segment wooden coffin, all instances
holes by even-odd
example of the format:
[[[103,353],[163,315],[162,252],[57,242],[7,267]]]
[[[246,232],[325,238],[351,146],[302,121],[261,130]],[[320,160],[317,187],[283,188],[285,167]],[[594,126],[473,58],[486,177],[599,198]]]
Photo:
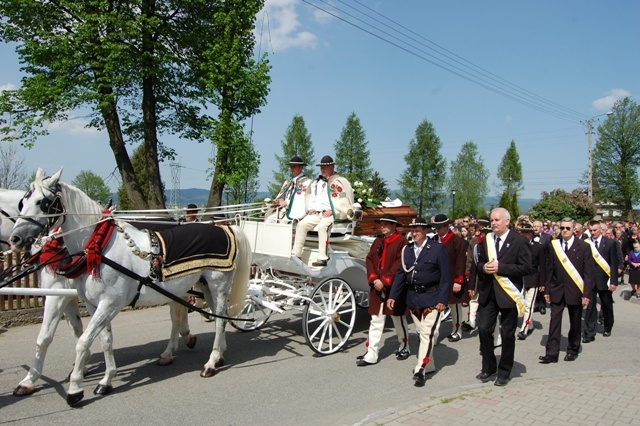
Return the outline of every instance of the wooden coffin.
[[[409,231],[408,225],[413,219],[417,217],[417,212],[407,205],[404,205],[399,207],[377,208],[375,209],[369,208],[362,210],[362,221],[358,222],[355,229],[354,234],[362,236],[373,236],[379,233],[379,224],[374,221],[386,214],[393,214],[401,225],[398,230],[403,233]]]

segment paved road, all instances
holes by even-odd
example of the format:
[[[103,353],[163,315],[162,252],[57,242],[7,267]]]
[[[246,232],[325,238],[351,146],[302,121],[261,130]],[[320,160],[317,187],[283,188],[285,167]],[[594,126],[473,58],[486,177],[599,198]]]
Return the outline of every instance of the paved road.
[[[20,398],[12,397],[12,390],[25,374],[32,357],[38,326],[16,327],[0,335],[0,423],[59,424],[85,424],[89,422],[178,424],[190,421],[238,425],[251,423],[288,425],[397,424],[571,424],[640,424],[640,345],[638,341],[638,318],[640,306],[636,300],[627,301],[615,296],[616,323],[611,338],[596,337],[596,341],[585,346],[577,361],[543,365],[537,364],[537,357],[543,353],[549,316],[534,315],[536,330],[527,340],[517,344],[513,379],[506,389],[479,383],[474,379],[480,368],[477,334],[455,343],[442,340],[450,330],[450,322],[444,324],[435,354],[437,369],[424,388],[415,388],[411,379],[414,359],[397,362],[393,356],[394,338],[389,328],[385,335],[388,339],[379,365],[363,368],[355,367],[355,357],[362,353],[368,324],[366,314],[361,315],[349,345],[342,353],[319,358],[305,345],[298,312],[273,317],[262,331],[250,333],[228,332],[228,366],[213,378],[203,379],[197,374],[207,357],[213,341],[213,326],[194,313],[190,316],[192,331],[200,337],[196,348],[190,351],[182,344],[172,367],[156,367],[155,360],[164,348],[169,327],[168,308],[162,307],[121,313],[113,323],[114,336],[119,373],[114,382],[114,393],[105,397],[96,397],[91,392],[101,377],[104,367],[101,354],[92,356],[91,371],[85,382],[85,400],[77,407],[69,408],[65,402],[66,380],[74,358],[74,340],[65,326],[61,326],[47,356],[44,375],[34,396]],[[415,353],[417,338],[412,334],[411,343]]]

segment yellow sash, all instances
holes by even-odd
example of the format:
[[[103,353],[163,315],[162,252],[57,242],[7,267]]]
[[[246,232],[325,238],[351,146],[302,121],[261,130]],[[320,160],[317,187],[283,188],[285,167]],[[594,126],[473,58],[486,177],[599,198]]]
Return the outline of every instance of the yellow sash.
[[[525,313],[525,300],[522,293],[513,283],[508,277],[500,276],[497,273],[493,275],[502,288],[512,300],[516,303],[519,316]],[[489,233],[485,236],[488,258],[492,261],[497,259],[497,254],[494,243],[494,233]]]
[[[611,270],[609,265],[599,252],[595,245],[593,241],[589,239],[585,240],[590,244],[593,257],[596,262],[606,273],[610,277],[607,282],[608,286],[610,282]]]
[[[578,272],[575,268],[573,264],[569,259],[566,254],[562,249],[560,244],[560,240],[552,240],[552,245],[556,254],[562,265],[565,270],[582,293],[584,293],[584,282],[582,278]]]

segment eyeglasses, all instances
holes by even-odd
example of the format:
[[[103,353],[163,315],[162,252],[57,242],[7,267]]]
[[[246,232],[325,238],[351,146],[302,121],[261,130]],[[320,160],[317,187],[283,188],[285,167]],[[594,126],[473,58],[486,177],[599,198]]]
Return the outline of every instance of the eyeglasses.
[[[573,228],[571,227],[561,227],[563,226],[559,227],[561,231],[562,230],[570,230]]]
[[[469,222],[469,220],[465,219],[463,219],[463,222]]]

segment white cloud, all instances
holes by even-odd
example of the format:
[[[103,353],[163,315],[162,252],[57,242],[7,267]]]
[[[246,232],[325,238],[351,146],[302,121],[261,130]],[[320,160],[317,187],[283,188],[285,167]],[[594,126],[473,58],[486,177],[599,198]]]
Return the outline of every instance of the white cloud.
[[[334,16],[322,10],[316,9],[315,9],[313,13],[314,19],[320,24],[326,24],[331,21],[334,17]],[[333,11],[330,13],[337,14],[337,12]]]
[[[256,30],[258,33],[261,26],[260,22],[264,17],[265,23],[262,33],[262,42],[272,51],[280,51],[292,48],[300,47],[304,48],[311,47],[315,47],[317,43],[317,36],[309,31],[304,31],[300,29],[301,24],[295,6],[299,4],[298,0],[267,0],[263,11],[258,14],[258,22]]]
[[[626,97],[631,96],[631,92],[624,89],[617,88],[606,92],[604,97],[597,99],[592,102],[592,105],[595,109],[603,111],[610,111],[616,101],[623,99]]]
[[[18,88],[15,85],[11,83],[7,83],[7,84],[0,85],[0,92],[2,92],[6,90],[14,90]]]
[[[70,117],[69,120],[64,121],[60,122],[53,122],[48,126],[48,130],[52,132],[63,132],[69,135],[76,136],[94,136],[100,133],[100,131],[92,127],[85,127],[88,123],[87,119],[76,117]]]

